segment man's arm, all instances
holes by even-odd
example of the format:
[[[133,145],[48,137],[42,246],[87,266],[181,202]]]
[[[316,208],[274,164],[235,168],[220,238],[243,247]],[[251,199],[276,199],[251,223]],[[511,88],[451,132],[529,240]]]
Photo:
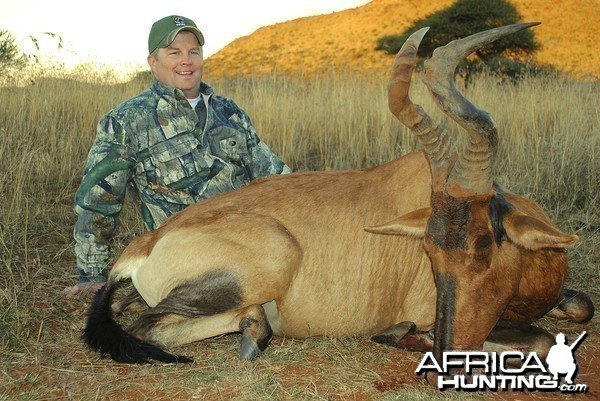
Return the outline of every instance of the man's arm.
[[[126,144],[122,128],[112,117],[108,116],[101,120],[98,125],[96,138],[89,152],[83,179],[75,196],[75,211],[78,217],[74,230],[75,246],[75,252],[77,260],[77,272],[80,278],[80,282],[88,282],[105,281],[110,249],[110,243],[117,225],[119,213],[121,212],[131,169],[135,162],[131,152]]]
[[[244,163],[250,174],[252,179],[277,174],[286,174],[292,172],[291,168],[282,161],[279,156],[272,151],[265,143],[261,141],[252,123],[250,118],[243,110],[239,109],[238,113],[241,117],[241,126],[246,132],[247,138],[248,154],[244,156]]]

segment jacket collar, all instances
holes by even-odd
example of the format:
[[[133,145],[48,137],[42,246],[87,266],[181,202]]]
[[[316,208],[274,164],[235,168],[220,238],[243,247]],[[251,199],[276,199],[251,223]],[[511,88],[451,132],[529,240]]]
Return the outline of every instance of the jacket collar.
[[[166,98],[170,102],[178,102],[186,100],[185,96],[182,91],[176,88],[167,85],[161,82],[154,78],[151,87],[151,89],[162,97]],[[213,88],[207,84],[201,81],[200,93],[206,96],[212,96],[214,92]]]

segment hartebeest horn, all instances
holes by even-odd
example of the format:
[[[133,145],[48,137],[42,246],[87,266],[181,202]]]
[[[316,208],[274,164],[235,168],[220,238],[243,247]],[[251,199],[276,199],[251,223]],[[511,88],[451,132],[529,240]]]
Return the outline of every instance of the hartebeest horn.
[[[446,186],[449,195],[459,198],[472,195],[491,193],[492,189],[492,168],[498,141],[497,129],[493,120],[487,112],[478,108],[462,95],[455,87],[454,75],[458,63],[474,51],[500,38],[516,32],[539,24],[539,22],[515,24],[496,28],[475,34],[468,37],[450,42],[446,46],[435,49],[431,58],[425,62],[425,76],[424,80],[435,100],[442,110],[469,133],[465,149],[459,154]]]
[[[496,127],[488,113],[476,107],[455,88],[454,74],[458,63],[472,52],[502,37],[539,24],[539,22],[517,24],[496,28],[453,41],[435,50],[431,59],[426,61],[425,83],[441,109],[468,132],[469,136],[465,149],[458,156],[454,149],[452,138],[427,115],[420,106],[413,104],[409,96],[411,77],[415,66],[418,46],[429,28],[423,28],[413,33],[407,40],[395,58],[388,86],[388,98],[390,111],[419,138],[429,159],[432,171],[432,192],[443,190],[456,197],[461,197],[492,192],[492,178],[491,171],[498,141]]]
[[[439,127],[420,106],[412,103],[409,94],[411,79],[416,62],[419,44],[429,28],[425,27],[413,33],[404,44],[398,53],[394,61],[388,87],[388,101],[391,112],[418,137],[423,146],[431,166],[434,189],[440,189],[444,186],[448,176],[448,172],[456,155],[452,142],[446,130]]]

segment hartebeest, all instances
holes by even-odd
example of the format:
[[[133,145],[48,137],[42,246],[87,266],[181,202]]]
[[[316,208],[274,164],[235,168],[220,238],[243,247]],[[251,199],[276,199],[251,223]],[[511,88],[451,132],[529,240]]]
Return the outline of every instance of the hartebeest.
[[[486,341],[522,341],[513,335],[529,335],[529,345],[544,347],[544,336],[528,325],[547,313],[581,322],[591,319],[593,306],[585,294],[562,289],[569,269],[565,250],[578,237],[561,233],[536,203],[493,184],[491,170],[498,140],[495,125],[487,113],[474,107],[453,85],[456,64],[471,52],[503,36],[537,24],[529,23],[497,28],[456,41],[436,50],[426,65],[425,82],[440,107],[469,133],[464,150],[457,151],[452,138],[408,97],[418,46],[427,29],[418,30],[409,38],[394,61],[389,87],[389,108],[421,141],[425,149],[376,167],[354,171],[301,172],[285,176],[274,176],[191,206],[167,220],[162,226],[133,240],[111,270],[106,285],[95,295],[83,337],[90,347],[121,362],[166,361],[190,361],[161,350],[230,332],[242,332],[240,358],[251,359],[266,347],[272,335],[302,338],[319,335],[374,335],[373,340],[419,350],[434,348],[435,354],[447,350],[481,349]],[[124,332],[112,318],[111,302],[119,282],[130,279],[149,308]]]

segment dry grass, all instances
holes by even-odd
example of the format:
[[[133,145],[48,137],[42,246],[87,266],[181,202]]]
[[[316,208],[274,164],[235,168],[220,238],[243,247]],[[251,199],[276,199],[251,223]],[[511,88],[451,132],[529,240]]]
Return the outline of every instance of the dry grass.
[[[437,394],[413,374],[420,355],[373,344],[364,338],[295,340],[276,338],[265,354],[252,364],[237,360],[238,336],[226,336],[186,347],[180,352],[194,356],[197,362],[192,366],[125,366],[106,361],[86,350],[79,339],[88,303],[86,299],[64,300],[60,294],[63,287],[75,282],[71,232],[75,218],[70,206],[99,117],[116,103],[138,92],[149,83],[143,76],[125,85],[86,84],[70,79],[36,79],[32,86],[0,88],[0,269],[0,400],[89,399],[275,399],[279,400],[514,399],[521,395]],[[467,90],[468,95],[495,117],[502,137],[496,176],[505,186],[540,201],[564,231],[578,233],[582,239],[569,251],[572,267],[569,285],[590,292],[597,304],[600,300],[600,251],[597,245],[600,240],[600,97],[598,84],[569,81],[561,77],[529,79],[518,86],[500,83],[493,77],[480,77]],[[214,81],[218,92],[231,96],[250,113],[262,138],[296,169],[359,168],[389,160],[415,148],[415,142],[387,110],[384,81],[333,71],[306,81],[275,75]],[[582,381],[590,383],[600,347],[598,318],[585,326],[592,334],[580,351]],[[127,207],[115,246],[117,253],[140,228],[134,212]],[[417,79],[412,97],[430,111],[435,108]],[[581,326],[543,322],[554,331],[581,332]],[[532,399],[548,399],[548,394],[532,394]]]
[[[250,35],[238,39],[207,59],[207,71],[218,77],[278,72],[295,74],[301,71],[306,74],[314,74],[332,66],[363,72],[387,68],[392,58],[380,51],[375,50],[377,39],[387,35],[400,34],[415,21],[452,5],[455,0],[373,0],[363,6],[330,14],[308,17],[260,28]],[[589,79],[600,79],[600,54],[598,46],[600,42],[600,30],[596,29],[600,22],[600,0],[510,0],[522,17],[522,22],[541,21],[542,25],[532,29],[541,47],[534,59],[537,63],[552,65],[560,71]]]

